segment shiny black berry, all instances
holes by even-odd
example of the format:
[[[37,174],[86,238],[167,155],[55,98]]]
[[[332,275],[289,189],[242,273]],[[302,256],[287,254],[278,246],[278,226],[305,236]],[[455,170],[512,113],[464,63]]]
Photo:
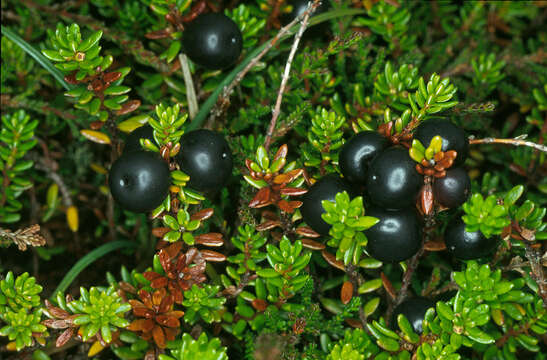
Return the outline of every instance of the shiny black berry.
[[[377,217],[380,221],[364,232],[368,240],[367,248],[370,255],[376,259],[385,262],[399,262],[410,258],[417,253],[421,245],[421,226],[414,208],[410,208],[399,210],[386,210],[378,207],[374,207],[366,210],[366,216]]]
[[[418,140],[427,148],[431,140],[434,136],[440,135],[443,140],[442,145],[442,151],[455,150],[457,153],[455,163],[461,166],[467,157],[469,144],[466,136],[464,130],[447,119],[433,118],[422,122],[417,128],[414,134],[414,138]]]
[[[167,195],[170,184],[170,172],[167,163],[162,160],[156,153],[143,151],[132,151],[134,152],[125,153],[115,161],[110,170],[109,177],[109,184],[110,190],[115,201],[124,209],[135,212],[148,212],[160,205]]]
[[[183,172],[190,176],[188,186],[199,191],[214,191],[219,189],[225,185],[231,175],[233,163],[231,151],[227,142],[223,136],[219,133],[204,129],[200,129],[185,134],[181,139],[181,149],[177,157],[177,160]]]
[[[387,209],[401,209],[414,204],[418,192],[423,183],[423,177],[415,170],[415,162],[408,156],[408,150],[402,147],[396,146],[387,149],[379,153],[371,162],[368,170],[366,186],[368,194],[371,200],[377,205]]]
[[[322,235],[328,235],[331,225],[325,222],[321,216],[325,211],[322,205],[323,200],[334,202],[336,194],[340,192],[347,191],[351,197],[352,191],[351,186],[345,180],[334,174],[330,174],[325,176],[312,185],[308,192],[302,198],[303,203],[300,209],[303,219],[313,230]]]
[[[364,185],[366,178],[368,167],[371,160],[380,152],[387,147],[388,143],[387,139],[383,136],[376,132],[370,131],[365,131],[357,134],[344,144],[339,155],[339,167],[341,172],[348,181],[354,184]]]
[[[153,136],[153,128],[148,125],[144,125],[132,131],[128,136],[125,142],[124,149],[123,148],[124,153],[135,151],[142,151],[143,149],[139,142],[141,138],[149,139],[152,143],[156,143]]]
[[[448,169],[446,172],[446,177],[435,179],[433,186],[434,195],[436,200],[445,207],[450,208],[458,207],[466,201],[470,193],[471,184],[470,179],[466,171],[460,167]]]
[[[435,302],[429,299],[421,297],[417,297],[413,298],[410,298],[404,301],[400,304],[394,309],[394,324],[396,324],[396,320],[399,314],[403,314],[405,316],[412,326],[414,331],[418,334],[421,334],[423,330],[422,327],[423,320],[426,312],[429,308],[435,308]],[[396,328],[396,325],[393,326]]]
[[[186,27],[183,33],[182,42],[186,55],[193,61],[198,64],[210,69],[221,69],[226,68],[234,64],[238,59],[241,53],[243,44],[243,40],[241,32],[236,23],[224,14],[220,13],[206,13],[199,16]]]
[[[450,223],[446,229],[444,237],[445,243],[448,250],[454,257],[463,260],[477,259],[491,254],[497,248],[497,241],[496,237],[486,238],[480,230],[473,232],[467,232],[465,229],[465,223],[460,219],[457,220]]]

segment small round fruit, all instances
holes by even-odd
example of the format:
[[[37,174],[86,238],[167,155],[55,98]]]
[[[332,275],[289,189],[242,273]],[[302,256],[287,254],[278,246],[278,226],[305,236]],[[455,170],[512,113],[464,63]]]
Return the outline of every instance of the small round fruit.
[[[463,129],[451,122],[450,120],[438,118],[434,118],[423,121],[417,128],[414,134],[414,138],[420,141],[424,147],[428,147],[432,138],[438,135],[443,139],[442,144],[442,151],[454,150],[458,153],[455,162],[458,165],[462,165],[467,157],[469,143],[467,138]]]
[[[460,218],[458,221],[454,221],[449,224],[445,231],[444,238],[446,246],[449,252],[455,257],[462,260],[466,260],[477,259],[491,254],[497,248],[497,241],[496,237],[486,238],[480,230],[473,232],[467,232],[465,229],[465,224]]]
[[[415,170],[415,162],[410,158],[406,149],[402,147],[396,146],[387,149],[379,153],[372,161],[368,170],[366,187],[370,198],[375,204],[386,209],[399,209],[407,207],[413,204],[423,182],[423,177]]]
[[[446,177],[435,179],[433,186],[434,195],[436,200],[445,207],[450,208],[458,207],[466,201],[470,193],[471,184],[470,179],[466,171],[460,167],[446,170]]]
[[[372,131],[364,131],[357,134],[344,144],[339,155],[339,166],[340,170],[346,179],[351,183],[360,185],[365,183],[368,167],[371,160],[380,152],[387,147],[388,143],[387,139],[379,133]]]
[[[421,297],[416,297],[414,298],[410,298],[404,301],[400,304],[394,309],[394,324],[398,323],[397,322],[397,318],[399,314],[403,314],[407,319],[412,326],[414,331],[418,334],[421,334],[423,331],[422,324],[426,311],[430,308],[435,308],[435,302],[429,299]]]
[[[421,227],[416,213],[414,209],[410,208],[399,210],[386,210],[378,207],[374,207],[366,210],[366,216],[377,217],[380,221],[364,232],[368,240],[367,248],[370,255],[376,259],[381,261],[390,263],[403,261],[408,259],[417,253],[421,245]]]
[[[214,191],[219,189],[224,186],[231,175],[233,163],[231,151],[227,142],[221,134],[205,129],[200,129],[184,134],[181,140],[181,149],[177,157],[177,160],[183,172],[190,176],[188,186],[199,191]]]
[[[149,125],[144,125],[132,131],[128,136],[125,142],[123,152],[128,153],[134,151],[142,151],[143,149],[139,142],[141,138],[149,139],[152,143],[156,143],[153,136],[153,128]]]
[[[110,170],[108,179],[110,190],[115,201],[124,209],[135,212],[147,212],[153,210],[162,203],[167,195],[170,184],[170,173],[168,165],[155,153],[144,151],[132,151],[134,152],[125,153],[115,161]]]
[[[337,175],[333,174],[330,174],[325,176],[312,185],[306,194],[303,195],[302,199],[303,203],[300,209],[303,219],[313,230],[322,235],[328,235],[331,225],[325,222],[321,216],[325,211],[322,205],[322,201],[325,200],[335,202],[335,197],[337,193],[347,191],[351,197],[352,191],[351,186],[343,179]]]
[[[183,33],[182,43],[186,54],[191,60],[198,64],[210,69],[224,69],[234,64],[238,59],[241,53],[243,44],[242,34],[236,23],[228,17],[221,13],[206,13],[199,16],[187,26]]]

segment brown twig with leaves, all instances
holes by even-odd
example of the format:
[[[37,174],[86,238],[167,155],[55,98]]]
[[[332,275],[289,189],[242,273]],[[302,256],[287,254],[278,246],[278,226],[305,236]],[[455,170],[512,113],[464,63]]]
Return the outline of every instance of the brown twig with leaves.
[[[530,147],[543,152],[547,153],[547,146],[522,139],[517,138],[513,139],[504,139],[488,137],[489,138],[477,139],[470,139],[469,141],[470,145],[479,144],[500,144],[516,146],[525,146]]]
[[[8,245],[12,243],[16,244],[19,250],[24,251],[26,250],[28,246],[36,247],[45,245],[46,241],[44,237],[39,234],[40,229],[40,225],[35,224],[28,227],[14,231],[7,229],[0,228],[0,245]]]

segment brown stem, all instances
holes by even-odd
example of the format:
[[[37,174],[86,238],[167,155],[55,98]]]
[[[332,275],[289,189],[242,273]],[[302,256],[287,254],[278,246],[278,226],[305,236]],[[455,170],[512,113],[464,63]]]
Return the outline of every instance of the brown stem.
[[[310,9],[305,11],[305,12],[298,16],[285,26],[281,28],[274,38],[269,42],[263,50],[250,61],[244,69],[239,72],[229,85],[225,87],[215,106],[211,111],[210,117],[208,120],[208,124],[212,124],[216,118],[222,114],[229,105],[229,98],[235,88],[242,80],[249,71],[256,66],[257,63],[270,51],[273,46],[277,44],[280,39],[288,33],[294,25],[300,21],[303,17],[309,13]],[[320,0],[313,0],[318,3]]]
[[[502,144],[516,146],[526,146],[531,147],[537,150],[547,153],[547,146],[541,144],[537,144],[533,142],[520,139],[505,139],[493,138],[490,137],[482,139],[470,139],[468,143],[472,145],[477,144]]]
[[[350,263],[350,264],[346,266],[345,271],[349,278],[353,286],[353,296],[359,296],[358,291],[359,287],[363,284],[365,280],[358,270],[356,266]],[[359,306],[359,318],[364,330],[368,333],[368,329],[366,325],[367,323],[367,319],[366,315],[362,306]]]

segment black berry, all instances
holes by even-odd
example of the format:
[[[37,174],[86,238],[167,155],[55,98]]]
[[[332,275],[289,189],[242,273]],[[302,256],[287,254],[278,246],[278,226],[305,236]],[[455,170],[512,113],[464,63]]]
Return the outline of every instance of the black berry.
[[[366,187],[370,198],[375,204],[387,209],[399,209],[407,207],[414,203],[418,192],[423,182],[422,176],[415,170],[415,162],[409,157],[408,152],[405,148],[396,146],[384,150],[373,159],[368,170]]]
[[[141,138],[149,139],[152,143],[156,143],[153,136],[153,128],[148,125],[144,125],[132,131],[128,136],[125,142],[124,149],[123,148],[124,153],[135,151],[142,151],[143,149],[139,142]]]
[[[177,157],[177,160],[183,172],[190,176],[188,186],[199,191],[212,191],[217,190],[224,186],[231,175],[233,163],[231,151],[227,142],[221,134],[205,129],[200,129],[185,134],[181,139],[181,149]]]
[[[339,166],[340,170],[346,179],[351,183],[361,185],[365,183],[368,168],[370,161],[388,145],[387,139],[378,133],[371,131],[365,131],[357,134],[344,144],[339,155]]]
[[[190,59],[196,63],[210,69],[221,69],[226,68],[234,64],[238,59],[241,53],[243,44],[243,40],[241,32],[236,23],[224,14],[220,13],[206,13],[199,16],[186,27],[183,33],[182,41],[185,52]]]
[[[443,139],[442,144],[442,151],[455,150],[457,153],[455,163],[461,166],[467,157],[469,144],[466,136],[464,130],[446,119],[434,118],[423,121],[419,126],[418,126],[414,134],[414,138],[420,141],[424,147],[428,147],[432,138],[438,135]]]
[[[308,192],[302,198],[303,203],[300,209],[303,219],[313,230],[322,235],[328,235],[331,225],[325,222],[321,216],[325,211],[322,205],[323,200],[334,202],[336,194],[340,192],[346,191],[351,195],[351,186],[345,180],[334,174],[330,174],[325,176],[312,185]]]
[[[124,209],[135,212],[148,212],[160,205],[167,195],[170,184],[170,172],[167,164],[155,153],[143,151],[134,151],[129,153],[125,153],[115,161],[110,170],[109,177],[109,184],[110,190],[115,201]]]
[[[414,332],[420,335],[423,331],[422,325],[423,321],[426,311],[430,308],[435,308],[435,302],[429,299],[421,297],[417,297],[413,298],[410,298],[404,301],[400,304],[394,309],[394,326],[396,329],[396,320],[399,314],[403,314],[412,325]]]
[[[378,218],[379,222],[365,231],[368,242],[367,249],[372,257],[383,262],[399,262],[410,258],[417,253],[421,245],[421,227],[416,213],[413,208],[409,208],[401,210],[386,210],[378,207],[374,207],[366,210],[366,215]]]
[[[435,179],[433,186],[434,195],[436,200],[445,207],[450,208],[458,207],[466,201],[470,193],[471,184],[467,172],[461,167],[446,170],[446,177]]]
[[[447,249],[453,256],[459,259],[466,260],[477,259],[491,254],[497,246],[497,241],[495,237],[487,238],[480,231],[468,232],[465,229],[465,223],[460,219],[456,221],[451,222],[446,229],[444,238]]]

